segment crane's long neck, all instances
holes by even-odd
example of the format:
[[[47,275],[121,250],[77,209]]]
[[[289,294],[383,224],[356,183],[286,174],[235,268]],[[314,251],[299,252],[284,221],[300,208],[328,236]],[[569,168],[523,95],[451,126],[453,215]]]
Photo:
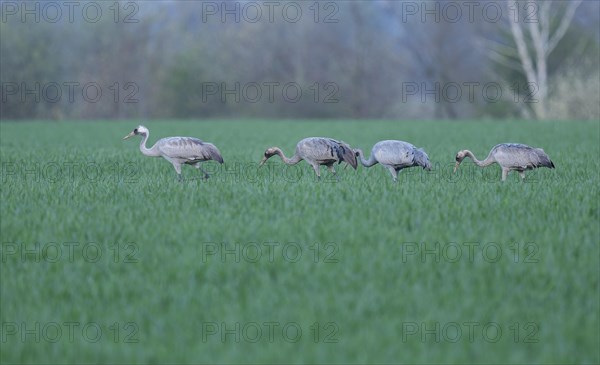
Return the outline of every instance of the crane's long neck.
[[[143,137],[140,143],[140,150],[144,155],[154,157],[159,157],[160,155],[159,150],[158,152],[157,147],[155,144],[153,147],[149,148],[146,147],[146,143],[149,137],[149,133],[144,133],[146,134],[142,134]]]
[[[284,154],[281,149],[277,148],[276,149],[276,154],[278,154],[281,158],[285,164],[292,165],[294,165],[301,161],[302,159],[297,153],[292,156],[291,158],[287,158]]]
[[[480,167],[485,167],[490,165],[496,162],[492,155],[492,152],[489,153],[485,160],[481,161],[477,159],[471,151],[467,150],[465,152],[467,156],[471,158],[475,164],[479,166]]]
[[[357,149],[356,152],[358,152],[358,156],[359,154],[361,164],[365,167],[370,167],[378,163],[373,154],[372,154],[368,160],[367,161],[364,157],[363,151],[359,149]]]

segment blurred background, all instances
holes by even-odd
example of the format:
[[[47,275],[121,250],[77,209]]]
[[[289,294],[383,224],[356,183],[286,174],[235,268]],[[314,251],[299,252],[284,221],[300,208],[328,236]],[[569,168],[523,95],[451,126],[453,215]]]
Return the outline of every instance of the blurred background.
[[[42,119],[54,120],[117,119],[290,118],[441,119],[547,119],[596,120],[600,118],[600,4],[596,1],[468,1],[235,1],[123,1],[119,2],[1,1],[0,50],[2,94],[1,120]]]

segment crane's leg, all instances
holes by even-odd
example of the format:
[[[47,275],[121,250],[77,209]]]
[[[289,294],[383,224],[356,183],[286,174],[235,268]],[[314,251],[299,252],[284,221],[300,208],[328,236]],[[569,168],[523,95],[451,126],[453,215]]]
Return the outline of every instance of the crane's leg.
[[[502,171],[502,181],[505,181],[507,177],[510,170],[507,168],[503,168]]]
[[[317,178],[320,182],[320,165],[315,163],[311,163],[311,165],[313,168],[317,176]]]
[[[392,166],[386,165],[386,167],[390,172],[392,176],[394,182],[397,182],[397,177],[398,171]]]
[[[525,175],[524,171],[519,171],[519,174],[521,178],[521,181],[524,182],[525,180]]]
[[[333,164],[331,164],[327,165],[327,167],[328,169],[336,179],[339,183],[340,179],[335,170]]]
[[[195,167],[204,174],[204,178],[207,179],[210,177],[208,173],[204,170],[201,167],[201,163],[199,162],[194,165],[194,167]]]
[[[171,161],[172,164],[175,169],[178,176],[178,181],[180,182],[182,181],[181,168],[181,164],[179,164],[173,161]]]

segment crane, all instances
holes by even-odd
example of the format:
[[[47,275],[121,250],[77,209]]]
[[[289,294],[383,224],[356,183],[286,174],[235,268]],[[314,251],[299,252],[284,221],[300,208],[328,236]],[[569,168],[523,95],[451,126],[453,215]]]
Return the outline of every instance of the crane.
[[[481,167],[485,167],[497,162],[502,169],[502,176],[501,180],[505,181],[510,171],[518,171],[523,182],[525,178],[524,171],[534,169],[540,167],[547,167],[553,169],[555,166],[543,149],[531,147],[527,145],[516,143],[504,143],[496,145],[492,148],[485,160],[479,161],[470,150],[462,150],[457,153],[456,158],[456,162],[453,173],[455,173],[457,169],[465,157],[469,157],[473,160],[475,164]]]
[[[320,165],[325,165],[334,176],[339,179],[334,168],[334,162],[340,163],[343,161],[356,169],[357,165],[356,157],[351,147],[343,141],[339,141],[331,138],[319,137],[310,137],[301,140],[297,143],[295,153],[291,158],[287,158],[279,147],[272,147],[267,149],[259,165],[260,168],[269,158],[275,155],[279,155],[285,164],[294,165],[303,160],[304,160],[312,166],[318,179],[320,179]]]
[[[217,147],[212,144],[193,137],[169,137],[160,139],[150,148],[146,148],[146,143],[149,137],[149,130],[145,127],[140,125],[122,139],[125,140],[137,135],[141,135],[140,150],[144,155],[152,157],[162,157],[171,163],[175,169],[180,182],[182,178],[181,173],[181,165],[184,164],[192,165],[203,173],[205,178],[209,177],[208,173],[201,168],[200,164],[205,161],[213,160],[222,164],[223,159]]]
[[[431,164],[427,155],[423,150],[407,142],[396,140],[385,140],[379,142],[374,145],[371,151],[371,157],[367,160],[364,156],[363,151],[359,149],[355,149],[356,156],[360,158],[361,164],[365,167],[370,167],[378,163],[387,168],[390,172],[395,183],[397,179],[398,172],[405,168],[419,166],[428,171],[431,171]]]

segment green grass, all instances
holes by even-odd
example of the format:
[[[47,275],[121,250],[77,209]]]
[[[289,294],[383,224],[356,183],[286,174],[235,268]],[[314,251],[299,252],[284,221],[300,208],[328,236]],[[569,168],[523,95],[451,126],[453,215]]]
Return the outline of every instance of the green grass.
[[[184,166],[184,183],[178,183],[173,169],[166,161],[141,156],[137,141],[121,140],[139,122],[32,123],[1,123],[1,279],[2,363],[53,363],[140,362],[181,363],[375,363],[600,363],[599,344],[599,123],[435,122],[408,123],[343,121],[271,122],[245,121],[183,122],[148,122],[152,143],[162,136],[192,135],[218,145],[226,165],[207,165],[214,177],[203,182],[194,168]],[[368,151],[377,140],[401,138],[425,149],[435,167],[431,173],[416,168],[405,170],[395,185],[384,167],[338,169],[342,180],[337,184],[323,167],[323,181],[318,183],[306,162],[287,169],[276,157],[260,170],[255,169],[265,149],[276,144],[291,156],[296,142],[306,136],[332,136]],[[455,152],[468,147],[481,159],[499,142],[518,142],[544,148],[557,167],[527,172],[527,183],[521,183],[516,173],[502,184],[498,165],[482,170],[465,161],[456,176],[451,174]],[[232,255],[208,254],[223,243],[240,250],[240,263]],[[213,323],[234,331],[239,322],[239,343],[234,335],[212,334]],[[440,259],[423,251],[434,250],[438,243]],[[270,258],[267,243],[278,243]],[[422,335],[422,326],[439,334]],[[98,325],[103,336],[94,341]],[[263,336],[254,343],[259,327]],[[259,246],[263,255],[254,261]],[[303,333],[294,341],[298,327]]]

